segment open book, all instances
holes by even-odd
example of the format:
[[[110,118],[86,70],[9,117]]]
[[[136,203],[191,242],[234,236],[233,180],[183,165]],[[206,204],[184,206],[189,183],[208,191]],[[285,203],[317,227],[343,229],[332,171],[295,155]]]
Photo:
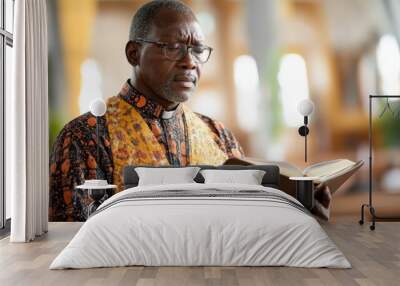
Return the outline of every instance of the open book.
[[[329,187],[331,193],[333,193],[365,163],[362,161],[355,162],[345,159],[341,159],[326,161],[311,165],[303,170],[287,162],[277,161],[264,161],[259,159],[247,157],[246,159],[230,158],[225,161],[224,165],[277,165],[280,169],[282,189],[289,187],[294,188],[294,182],[290,181],[288,177],[297,177],[301,176],[314,177],[319,178],[313,182],[316,184],[323,184]]]

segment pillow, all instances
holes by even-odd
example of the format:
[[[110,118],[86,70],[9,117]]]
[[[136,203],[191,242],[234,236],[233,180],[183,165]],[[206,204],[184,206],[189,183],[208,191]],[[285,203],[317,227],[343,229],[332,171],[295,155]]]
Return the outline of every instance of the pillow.
[[[171,168],[160,168],[142,167],[138,167],[134,169],[137,173],[139,178],[138,186],[153,185],[174,184],[193,183],[197,183],[193,179],[195,178],[200,169],[199,167],[193,167]]]
[[[262,180],[266,172],[262,170],[224,170],[209,169],[200,171],[201,175],[204,177],[205,183],[231,183],[244,184],[257,185],[261,185]]]

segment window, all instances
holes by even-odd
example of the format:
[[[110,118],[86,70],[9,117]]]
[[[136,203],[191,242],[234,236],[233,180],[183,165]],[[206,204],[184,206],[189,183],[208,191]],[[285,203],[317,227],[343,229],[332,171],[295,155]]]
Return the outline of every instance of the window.
[[[0,0],[0,120],[0,197],[0,236],[9,231],[11,213],[10,208],[10,194],[6,191],[5,184],[5,130],[6,126],[5,121],[5,100],[11,91],[11,80],[13,60],[12,58],[13,36],[14,8],[14,0]]]
[[[384,94],[399,94],[400,90],[400,50],[395,36],[387,34],[380,38],[376,54],[377,58],[377,62],[380,79],[380,91]]]
[[[259,125],[260,120],[259,115],[259,108],[261,100],[261,94],[259,90],[259,79],[256,61],[252,56],[246,55],[242,55],[235,59],[234,66],[234,81],[236,89],[236,112],[239,125],[243,130],[252,131],[256,130]],[[246,113],[246,117],[242,115]]]
[[[300,101],[309,97],[309,88],[308,83],[306,63],[303,57],[297,54],[285,54],[281,60],[280,65],[280,69],[278,75],[278,80],[280,88],[280,97],[282,102],[284,119],[287,126],[294,127],[304,120],[297,110],[297,106]]]

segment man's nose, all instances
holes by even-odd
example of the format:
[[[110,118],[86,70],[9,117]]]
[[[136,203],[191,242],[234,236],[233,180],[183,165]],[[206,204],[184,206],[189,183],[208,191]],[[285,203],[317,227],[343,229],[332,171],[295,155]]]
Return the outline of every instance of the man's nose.
[[[185,69],[194,69],[196,68],[198,64],[196,60],[192,54],[191,53],[191,48],[188,48],[186,52],[184,57],[179,61],[179,66]]]

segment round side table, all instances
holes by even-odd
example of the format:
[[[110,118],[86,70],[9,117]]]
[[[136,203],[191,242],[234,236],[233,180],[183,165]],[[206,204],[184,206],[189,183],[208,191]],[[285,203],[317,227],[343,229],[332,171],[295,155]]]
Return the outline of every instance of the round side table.
[[[88,217],[101,205],[100,200],[105,196],[108,189],[115,189],[118,187],[115,185],[110,184],[105,180],[86,180],[83,185],[76,186],[77,189],[88,190],[88,194],[93,200],[93,201],[88,207],[87,213]]]

